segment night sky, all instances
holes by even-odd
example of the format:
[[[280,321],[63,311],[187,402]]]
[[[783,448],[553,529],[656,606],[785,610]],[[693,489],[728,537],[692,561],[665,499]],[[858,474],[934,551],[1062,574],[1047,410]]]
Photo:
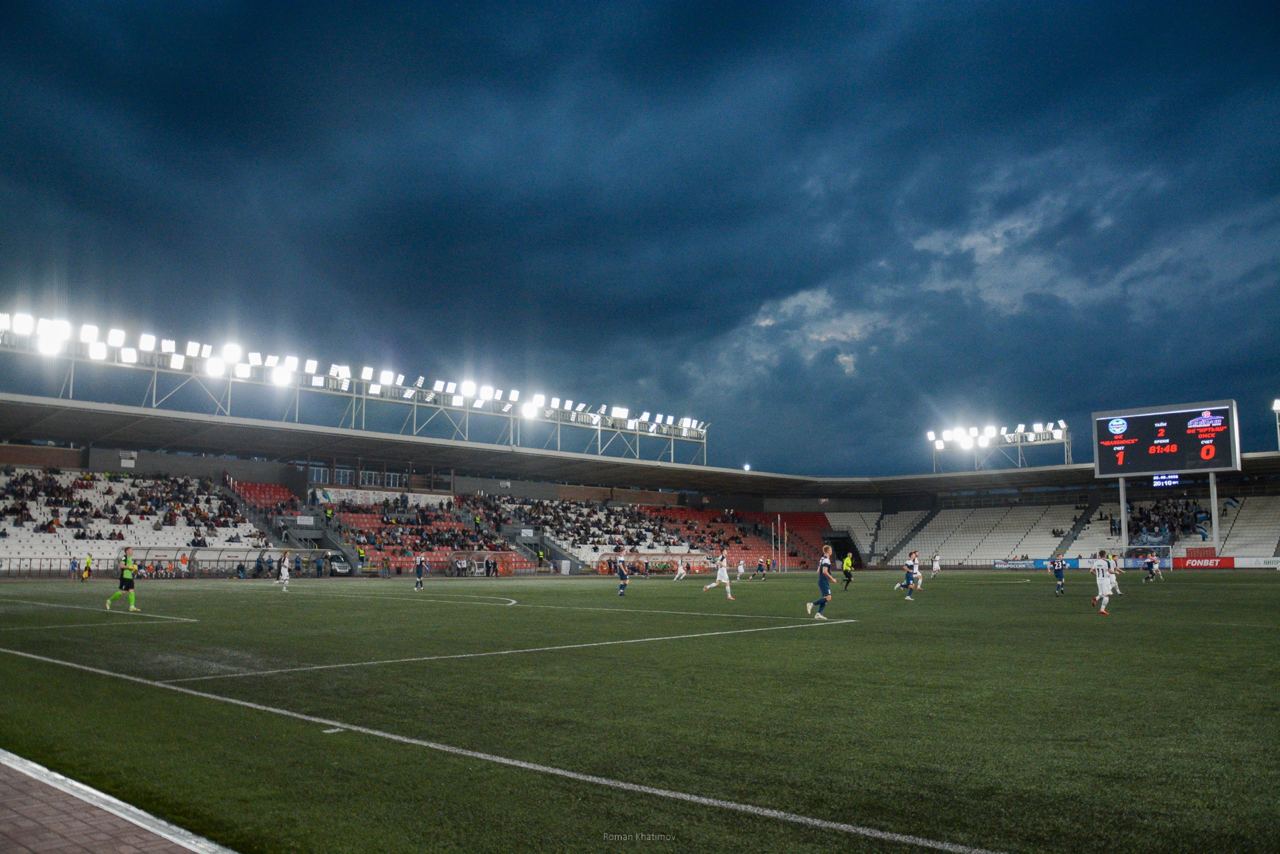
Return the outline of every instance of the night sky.
[[[1088,460],[1090,410],[1234,397],[1240,402],[1245,450],[1275,449],[1271,400],[1280,395],[1280,13],[1272,3],[775,3],[489,4],[8,2],[0,4],[0,312],[23,308],[152,332],[492,384],[709,420],[712,464],[834,476],[928,472],[927,428],[1065,418],[1077,428],[1076,459]]]

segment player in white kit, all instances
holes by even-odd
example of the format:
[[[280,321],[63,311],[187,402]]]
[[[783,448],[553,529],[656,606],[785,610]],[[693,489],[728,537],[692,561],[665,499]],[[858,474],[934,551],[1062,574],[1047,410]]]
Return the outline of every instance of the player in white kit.
[[[683,559],[679,559],[676,572],[673,581],[679,581],[686,577],[687,573],[686,564]]]
[[[1099,606],[1099,614],[1103,616],[1110,616],[1107,608],[1112,587],[1113,572],[1112,563],[1108,558],[1105,550],[1100,550],[1096,560],[1091,564],[1097,585],[1097,595],[1091,599],[1091,604]]]
[[[1123,574],[1124,570],[1120,567],[1120,562],[1114,558],[1109,558],[1109,562],[1111,566],[1112,573],[1110,577],[1110,586],[1111,592],[1115,595],[1124,595],[1118,586],[1118,575]]]
[[[726,589],[726,593],[727,599],[732,601],[735,597],[731,595],[730,579],[729,578],[726,553],[722,550],[715,563],[716,567],[716,580],[703,587],[704,592],[708,591],[723,583]]]
[[[279,563],[279,576],[276,582],[282,585],[282,591],[287,593],[290,574],[288,560],[289,554],[286,552],[282,554]]]
[[[940,555],[935,553],[932,558],[932,563],[931,578],[937,576],[942,571]]]
[[[740,559],[737,565],[737,575],[736,580],[741,581],[743,576],[745,572],[745,559]]]

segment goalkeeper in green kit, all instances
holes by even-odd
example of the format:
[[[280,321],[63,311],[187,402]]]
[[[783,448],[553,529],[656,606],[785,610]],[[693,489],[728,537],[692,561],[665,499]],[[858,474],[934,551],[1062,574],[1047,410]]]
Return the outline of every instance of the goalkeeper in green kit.
[[[138,568],[132,557],[132,547],[125,548],[125,553],[120,565],[119,589],[105,602],[106,609],[110,611],[112,602],[118,599],[127,591],[130,612],[138,612],[142,609],[135,607],[134,576]]]

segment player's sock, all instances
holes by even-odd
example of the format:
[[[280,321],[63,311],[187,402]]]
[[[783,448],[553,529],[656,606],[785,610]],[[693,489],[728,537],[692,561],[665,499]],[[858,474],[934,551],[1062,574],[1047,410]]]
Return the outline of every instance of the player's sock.
[[[1106,611],[1110,596],[1103,596],[1100,600],[1100,611]]]
[[[732,598],[731,592],[731,588],[729,583],[726,583],[726,595],[728,598]]]
[[[120,598],[123,594],[123,591],[117,590],[109,597],[108,602],[113,602]]]
[[[131,609],[135,607],[135,592],[131,589],[128,593],[128,602]]]

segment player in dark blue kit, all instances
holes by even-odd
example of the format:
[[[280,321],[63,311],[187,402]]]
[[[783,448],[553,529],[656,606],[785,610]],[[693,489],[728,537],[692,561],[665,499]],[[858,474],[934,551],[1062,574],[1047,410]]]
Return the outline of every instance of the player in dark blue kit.
[[[1051,559],[1048,563],[1048,568],[1052,573],[1056,581],[1055,592],[1055,596],[1061,596],[1065,594],[1065,575],[1066,561],[1062,559]]]
[[[628,572],[625,560],[619,558],[616,562],[616,571],[619,579],[618,594],[620,597],[625,596],[630,576]]]
[[[423,588],[423,580],[425,565],[423,558],[419,556],[416,561],[414,570],[415,576],[415,591],[422,590]]]
[[[831,570],[832,563],[831,558],[833,548],[829,545],[824,545],[818,569],[818,584],[821,596],[812,602],[806,602],[806,612],[813,615],[816,620],[827,620],[823,613],[826,605],[832,598],[831,585],[832,581]],[[813,613],[815,606],[818,613]]]

